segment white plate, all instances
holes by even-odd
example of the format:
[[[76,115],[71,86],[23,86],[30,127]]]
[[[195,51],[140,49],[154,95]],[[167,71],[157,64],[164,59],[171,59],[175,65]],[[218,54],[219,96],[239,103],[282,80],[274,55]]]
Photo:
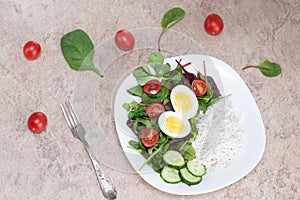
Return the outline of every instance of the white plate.
[[[134,98],[125,91],[138,84],[131,74],[122,82],[117,92],[114,105],[114,114],[117,132],[122,147],[130,163],[143,179],[154,187],[165,192],[181,195],[191,195],[211,192],[225,187],[237,181],[249,173],[259,162],[263,154],[265,146],[265,130],[260,113],[254,99],[245,83],[237,73],[229,65],[218,59],[209,56],[199,55],[187,55],[177,57],[166,59],[173,67],[176,66],[175,59],[183,58],[183,63],[190,61],[193,66],[188,66],[190,71],[194,71],[193,67],[202,72],[203,62],[205,60],[207,71],[207,75],[212,76],[218,87],[222,95],[227,94],[232,94],[231,99],[236,108],[235,112],[239,116],[243,114],[245,134],[245,140],[240,154],[234,159],[229,167],[217,171],[213,173],[208,173],[203,177],[203,181],[199,184],[194,186],[188,186],[182,183],[176,184],[168,184],[163,181],[157,173],[147,166],[139,173],[138,169],[145,160],[140,154],[128,148],[128,142],[131,140],[137,140],[136,135],[126,126],[127,118],[127,111],[122,107],[123,103],[131,102]]]

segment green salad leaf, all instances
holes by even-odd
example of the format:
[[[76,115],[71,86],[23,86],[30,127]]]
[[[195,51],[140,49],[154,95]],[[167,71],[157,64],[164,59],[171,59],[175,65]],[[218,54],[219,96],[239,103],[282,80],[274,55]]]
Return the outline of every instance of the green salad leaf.
[[[259,69],[264,76],[269,77],[275,77],[281,74],[282,73],[282,69],[280,65],[276,63],[273,63],[268,60],[265,60],[261,65],[257,66],[248,66],[241,69],[245,70],[249,68],[255,68]]]
[[[83,30],[79,29],[78,29],[65,34],[61,39],[61,46],[62,52],[64,57],[71,69],[78,71],[90,70],[95,72],[95,73],[101,77],[103,76],[99,71],[93,64],[92,59],[93,61],[94,51],[94,45],[89,37]]]
[[[169,28],[173,25],[179,21],[184,18],[185,14],[185,11],[182,9],[178,7],[175,7],[166,12],[163,17],[161,21],[161,27],[165,30]]]
[[[154,52],[149,56],[148,63],[151,64],[163,64],[164,60],[164,58],[162,54],[158,52]]]
[[[185,11],[182,9],[178,7],[176,7],[167,11],[163,16],[162,21],[161,19],[161,24],[162,30],[158,40],[158,51],[160,51],[160,42],[161,38],[165,31],[175,24],[181,20],[185,17]]]

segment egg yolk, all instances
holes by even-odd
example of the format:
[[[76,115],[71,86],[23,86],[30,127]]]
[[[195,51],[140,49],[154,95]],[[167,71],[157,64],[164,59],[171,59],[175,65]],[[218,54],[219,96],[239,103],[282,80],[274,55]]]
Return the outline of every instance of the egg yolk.
[[[185,113],[191,110],[192,108],[192,101],[188,94],[187,94],[183,92],[178,92],[174,94],[174,107],[176,107],[178,112]]]
[[[184,131],[185,129],[184,123],[178,118],[174,116],[171,116],[167,118],[166,121],[165,125],[168,131],[174,134],[178,134]]]

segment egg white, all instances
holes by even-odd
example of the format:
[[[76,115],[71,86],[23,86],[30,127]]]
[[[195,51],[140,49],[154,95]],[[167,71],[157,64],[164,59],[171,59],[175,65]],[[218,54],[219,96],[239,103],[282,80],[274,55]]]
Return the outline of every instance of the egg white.
[[[184,85],[178,85],[172,89],[170,97],[172,105],[175,111],[181,114],[186,118],[189,119],[195,116],[199,107],[197,98],[194,92],[188,87]]]
[[[182,138],[186,136],[190,133],[191,129],[191,127],[189,121],[179,113],[178,113],[171,111],[167,111],[163,113],[162,113],[159,118],[158,120],[158,124],[161,130],[167,135],[173,138]],[[172,123],[176,124],[176,122],[180,122],[179,124],[177,123],[178,126],[181,122],[183,125],[182,130],[179,131],[181,132],[176,133],[171,130],[168,129],[168,127],[167,123],[170,122],[170,119],[177,119],[174,121],[170,123]],[[176,121],[177,120],[179,121]]]

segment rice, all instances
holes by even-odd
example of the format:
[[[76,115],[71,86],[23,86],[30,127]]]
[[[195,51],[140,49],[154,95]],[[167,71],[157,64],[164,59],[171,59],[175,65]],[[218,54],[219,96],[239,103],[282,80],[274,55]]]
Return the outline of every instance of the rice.
[[[206,165],[207,171],[211,172],[228,167],[233,159],[238,155],[241,150],[244,140],[245,132],[243,128],[242,123],[241,116],[239,119],[234,111],[234,107],[232,102],[228,99],[220,101],[207,109],[206,114],[200,113],[200,121],[197,125],[198,131],[199,133],[196,140],[192,144],[196,151],[196,159],[200,162]]]

